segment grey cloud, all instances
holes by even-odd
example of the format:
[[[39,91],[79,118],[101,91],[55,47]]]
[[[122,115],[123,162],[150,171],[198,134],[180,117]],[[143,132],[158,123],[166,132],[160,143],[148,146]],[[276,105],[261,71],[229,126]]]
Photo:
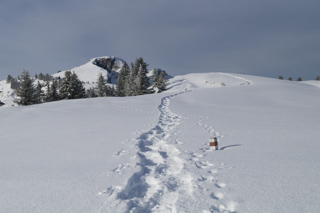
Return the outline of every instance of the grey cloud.
[[[174,75],[192,72],[231,72],[276,77],[280,75],[313,79],[319,74],[320,39],[320,16],[317,9],[320,5],[317,1],[301,1],[297,0],[275,1],[243,1],[227,0],[179,1],[175,0],[151,1],[144,0],[130,1],[123,0],[113,1],[92,0],[88,1],[48,1],[32,0],[27,2],[23,1],[8,1],[1,6],[0,24],[2,29],[0,35],[0,79],[4,79],[9,74],[19,74],[24,67],[32,73],[46,72],[53,73],[61,69],[66,69],[83,64],[89,59],[96,56],[111,55],[120,57],[130,62],[141,55],[150,64],[150,68],[159,67]]]

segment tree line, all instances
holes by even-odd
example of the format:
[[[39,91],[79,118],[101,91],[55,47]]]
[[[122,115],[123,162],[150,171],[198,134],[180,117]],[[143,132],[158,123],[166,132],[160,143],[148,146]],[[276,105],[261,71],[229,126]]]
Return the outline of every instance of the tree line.
[[[283,80],[284,80],[284,77],[280,75],[279,74],[278,79]],[[314,79],[317,81],[319,81],[320,80],[320,76],[318,76]],[[299,77],[295,80],[298,81],[302,81],[302,79],[303,78]],[[292,81],[293,80],[292,77],[288,77],[288,79],[286,80]]]
[[[31,105],[67,99],[73,99],[88,98],[112,96],[116,96],[120,97],[142,95],[166,90],[166,86],[165,71],[158,69],[153,70],[151,79],[152,83],[149,80],[147,67],[148,65],[140,56],[135,62],[130,64],[130,68],[125,62],[119,73],[116,87],[112,86],[106,84],[106,80],[102,74],[99,74],[96,87],[85,90],[83,81],[82,83],[75,72],[67,71],[66,70],[64,78],[54,78],[48,74],[43,75],[42,73],[38,75],[36,74],[34,78],[30,76],[28,71],[23,70],[21,75],[16,79],[9,75],[7,79],[7,83],[11,83],[11,88],[15,90],[16,96],[15,103],[19,105]],[[35,84],[36,79],[44,81],[44,84],[39,81]]]

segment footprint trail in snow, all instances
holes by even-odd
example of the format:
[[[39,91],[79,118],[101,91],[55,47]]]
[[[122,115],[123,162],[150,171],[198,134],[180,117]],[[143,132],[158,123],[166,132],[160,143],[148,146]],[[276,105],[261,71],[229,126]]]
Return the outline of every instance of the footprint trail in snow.
[[[176,132],[181,121],[181,117],[169,110],[169,107],[171,99],[186,92],[176,94],[168,96],[161,99],[161,103],[158,108],[160,112],[159,120],[156,126],[138,137],[138,148],[137,153],[140,170],[132,175],[128,180],[125,186],[109,187],[104,194],[108,195],[107,200],[101,205],[100,212],[116,211],[127,212],[190,212],[190,206],[200,212],[233,212],[235,207],[231,203],[223,205],[220,201],[224,199],[223,189],[226,187],[226,184],[215,179],[214,176],[224,165],[216,165],[201,159],[207,154],[203,152],[186,153],[180,150]],[[117,173],[127,165],[120,165],[114,172]],[[196,174],[191,173],[194,169],[201,171]],[[213,133],[213,128],[207,128]],[[199,126],[201,121],[198,121]]]

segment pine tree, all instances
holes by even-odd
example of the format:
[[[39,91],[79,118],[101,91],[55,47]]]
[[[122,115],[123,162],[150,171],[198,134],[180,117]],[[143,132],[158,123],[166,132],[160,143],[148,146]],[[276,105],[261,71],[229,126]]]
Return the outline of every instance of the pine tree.
[[[48,102],[56,101],[60,99],[59,96],[57,89],[57,81],[52,80],[50,84],[50,82],[47,82],[47,89],[45,97],[45,101]]]
[[[314,79],[317,81],[319,81],[320,80],[320,76],[318,76]]]
[[[166,89],[167,80],[165,78],[165,72],[163,71],[161,71],[159,77],[158,81],[159,83],[158,82],[159,86],[158,89],[161,91],[165,91]]]
[[[73,72],[72,74],[71,71],[66,71],[65,73],[65,77],[62,82],[60,87],[60,91],[59,94],[62,99],[74,99],[85,98],[85,90],[83,86],[81,81],[79,80],[77,75]]]
[[[36,98],[36,102],[37,104],[42,103],[45,101],[44,96],[44,92],[42,90],[43,85],[38,81],[36,88],[36,93],[35,91]]]
[[[158,71],[154,68],[152,72],[153,89],[156,90],[157,90],[159,86],[159,76]]]
[[[39,81],[40,80],[43,80],[44,78],[43,72],[42,74],[41,72],[38,76]]]
[[[160,91],[159,92],[166,90],[166,84],[167,80],[165,78],[165,71],[164,71],[160,69],[159,70],[155,69],[154,68],[152,77],[153,83],[153,88],[156,92]]]
[[[50,92],[51,101],[56,101],[60,99],[59,97],[58,90],[58,82],[54,80],[53,80],[51,84],[51,88],[50,90],[51,94]]]
[[[7,83],[11,83],[11,82],[13,78],[11,75],[8,75],[6,81]]]
[[[51,92],[51,87],[49,82],[47,82],[46,87],[45,102],[51,102],[51,96],[50,98]]]
[[[144,62],[143,58],[141,57],[140,57],[136,59],[134,66],[135,72],[138,67],[138,71],[136,77],[136,84],[135,95],[140,95],[147,94],[148,92],[148,87],[150,86],[149,79],[147,75],[148,73],[148,69],[147,71],[148,64]]]
[[[302,81],[302,78],[300,77],[298,77],[296,81]]]
[[[292,77],[289,77],[288,80],[291,81],[292,81]]]
[[[87,88],[86,94],[88,98],[92,98],[97,97],[95,90],[95,88],[91,88],[91,86],[88,90]]]
[[[112,86],[107,85],[106,88],[106,96],[115,96],[116,95],[116,91],[114,87]]]
[[[106,95],[106,82],[102,74],[100,72],[100,74],[97,81],[96,93],[98,97],[105,97]]]
[[[283,80],[283,76],[280,75],[278,78],[278,79]]]
[[[11,89],[15,90],[19,88],[20,83],[15,79],[13,79],[15,78],[11,79],[11,86],[10,84],[11,88]]]
[[[16,94],[18,98],[17,100],[16,98],[14,102],[18,104],[19,105],[31,105],[36,103],[37,102],[36,91],[33,85],[32,80],[30,76],[28,71],[24,70],[23,71],[21,75],[21,82],[19,87],[16,91]]]
[[[127,82],[129,73],[129,69],[127,64],[125,62],[121,70],[120,71],[117,82],[116,91],[116,96],[123,97],[127,95]]]
[[[135,92],[137,86],[136,84],[136,80],[135,80],[137,75],[135,71],[134,65],[132,62],[130,65],[129,73],[128,71],[128,76],[126,78],[125,83],[126,81],[125,86],[125,90],[126,96],[132,96],[136,93]]]

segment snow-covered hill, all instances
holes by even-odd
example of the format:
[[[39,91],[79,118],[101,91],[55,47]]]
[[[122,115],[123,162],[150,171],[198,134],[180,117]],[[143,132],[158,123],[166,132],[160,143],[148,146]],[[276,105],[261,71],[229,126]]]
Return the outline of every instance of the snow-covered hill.
[[[71,71],[75,72],[80,80],[86,83],[87,82],[89,83],[96,82],[100,73],[106,78],[109,83],[116,83],[117,76],[121,69],[125,61],[119,58],[112,56],[113,57],[105,56],[103,57],[99,57],[91,59],[85,64],[78,67],[72,68]],[[65,75],[66,70],[65,70],[52,75],[54,77],[59,77],[63,78]]]
[[[320,212],[320,186],[318,182],[320,175],[320,128],[320,89],[306,84],[252,76],[216,73],[203,73],[175,77],[169,80],[169,90],[159,94],[121,98],[117,97],[86,99],[53,102],[39,105],[0,108],[1,126],[0,133],[0,212],[160,212]],[[208,144],[210,137],[218,137],[219,150],[210,150]]]

